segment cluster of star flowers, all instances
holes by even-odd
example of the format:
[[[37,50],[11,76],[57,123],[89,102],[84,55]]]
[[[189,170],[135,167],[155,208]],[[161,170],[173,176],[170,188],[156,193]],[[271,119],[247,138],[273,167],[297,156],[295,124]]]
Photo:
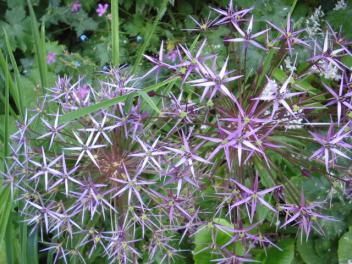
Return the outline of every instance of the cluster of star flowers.
[[[283,28],[267,20],[267,29],[256,32],[252,9],[237,10],[230,1],[226,9],[212,8],[218,16],[203,23],[193,19],[198,27],[188,30],[192,32],[205,32],[221,26],[232,29],[232,36],[224,40],[225,45],[233,45],[234,49],[225,54],[213,54],[207,39],[198,41],[198,36],[189,48],[186,44],[179,44],[171,61],[164,54],[164,45],[162,41],[158,56],[144,55],[154,65],[140,77],[132,75],[128,67],[113,68],[100,74],[97,82],[87,83],[84,78],[73,80],[68,77],[60,77],[55,86],[49,89],[34,109],[28,109],[24,120],[18,123],[18,129],[11,137],[11,154],[8,159],[4,182],[11,190],[13,197],[21,206],[20,213],[24,220],[40,238],[42,252],[52,252],[55,262],[114,263],[175,263],[193,249],[185,247],[204,230],[208,230],[210,238],[195,255],[208,251],[214,263],[238,263],[252,261],[254,248],[278,247],[276,242],[288,227],[298,229],[298,233],[308,239],[313,230],[323,235],[319,221],[336,221],[331,217],[323,215],[323,202],[308,202],[303,193],[280,168],[275,159],[278,155],[298,166],[308,175],[314,170],[327,175],[342,168],[345,160],[350,160],[351,144],[352,80],[351,69],[344,63],[344,58],[350,56],[349,43],[329,26],[322,44],[305,38],[304,30],[295,29],[289,14]],[[294,55],[298,48],[310,49],[315,52],[307,62],[297,63],[295,72],[286,72],[279,67],[286,57]],[[311,70],[323,61],[335,65],[342,77],[338,82],[332,80],[322,80]],[[256,48],[262,56],[258,69],[250,72],[246,67],[247,53]],[[154,91],[144,89],[146,85],[159,86],[164,82],[164,87]],[[307,81],[307,77],[320,81],[314,87]],[[227,235],[226,241],[219,241],[218,234]],[[302,140],[312,148],[302,148]],[[67,115],[78,118],[68,121]],[[114,99],[116,104],[104,104]]]

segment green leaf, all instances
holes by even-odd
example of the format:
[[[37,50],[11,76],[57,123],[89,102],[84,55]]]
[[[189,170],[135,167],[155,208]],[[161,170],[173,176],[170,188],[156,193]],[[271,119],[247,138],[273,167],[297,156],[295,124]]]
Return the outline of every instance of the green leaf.
[[[46,56],[45,37],[45,33],[44,24],[42,24],[40,33],[38,27],[38,23],[30,0],[26,0],[29,8],[31,20],[32,36],[33,34],[35,48],[36,58],[40,73],[41,85],[42,91],[44,95],[44,90],[47,86],[47,69]]]
[[[304,261],[307,264],[314,264],[318,263],[320,264],[327,263],[325,259],[320,256],[316,254],[314,244],[314,240],[309,239],[311,240],[301,242],[299,237],[298,241],[297,239],[297,244],[296,246],[299,253],[301,257]]]
[[[111,31],[112,29],[112,64],[115,66],[119,66],[119,9],[118,5],[119,1],[117,0],[112,0],[111,2],[112,22]]]
[[[225,244],[231,239],[230,235],[219,230],[214,227],[206,227],[196,233],[195,238],[194,245],[195,243],[195,248],[193,252],[193,257],[196,264],[210,264],[212,260],[219,256],[212,254],[212,249],[204,249],[212,244],[212,233],[215,232],[216,244],[220,246]],[[225,219],[219,218],[215,218],[212,222],[225,226],[232,227],[233,225]]]
[[[271,248],[267,251],[267,255],[264,260],[262,264],[289,264],[293,263],[294,256],[295,242],[293,239],[287,239],[285,240],[281,240],[278,244],[278,245],[282,250],[283,251],[277,250],[279,249],[273,247]]]
[[[18,108],[21,116],[23,117],[24,116],[24,112],[23,97],[22,92],[24,89],[21,80],[20,72],[19,72],[15,58],[12,52],[12,48],[11,48],[10,44],[6,31],[4,31],[5,41],[7,49],[11,62],[13,68],[15,73],[15,78],[16,82],[15,87],[16,95],[18,104]]]
[[[349,231],[344,234],[340,239],[338,243],[338,263],[341,264],[349,264],[352,260],[352,226],[350,226]]]
[[[160,110],[159,109],[152,98],[146,93],[143,91],[141,91],[140,94],[143,99],[153,110],[159,114],[160,114]]]
[[[102,109],[112,106],[120,102],[124,101],[128,98],[132,98],[141,95],[141,93],[139,92],[134,92],[129,94],[117,97],[112,99],[106,100],[96,104],[85,107],[75,111],[70,112],[62,116],[62,117],[59,122],[62,124],[66,122],[71,121]],[[143,89],[141,92],[147,93],[151,91],[155,91],[168,84],[174,82],[179,78],[175,77],[153,85]]]
[[[150,30],[147,34],[143,43],[142,47],[138,50],[137,55],[137,57],[133,66],[133,73],[135,73],[142,59],[144,53],[148,47],[150,43],[152,37],[159,22],[165,13],[167,9],[168,0],[163,0],[162,3],[162,5],[156,17]]]

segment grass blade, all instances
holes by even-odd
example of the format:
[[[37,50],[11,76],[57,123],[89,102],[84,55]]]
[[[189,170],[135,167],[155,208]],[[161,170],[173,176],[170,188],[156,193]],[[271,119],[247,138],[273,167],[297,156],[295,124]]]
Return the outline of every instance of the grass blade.
[[[175,77],[153,85],[143,89],[143,90],[139,92],[135,92],[104,101],[96,104],[85,107],[75,111],[70,112],[64,115],[60,118],[60,123],[62,124],[66,122],[71,121],[97,111],[114,105],[125,100],[130,97],[132,98],[141,95],[141,92],[147,93],[151,91],[155,91],[166,85],[179,79],[179,77]]]
[[[163,0],[161,7],[155,19],[149,32],[148,32],[144,42],[140,49],[138,50],[136,60],[133,66],[133,68],[132,72],[135,73],[141,62],[143,55],[148,47],[151,39],[155,31],[156,27],[161,19],[165,13],[167,9],[168,0]]]
[[[24,115],[24,110],[23,97],[22,90],[23,92],[23,87],[19,70],[14,56],[12,50],[8,37],[7,33],[4,29],[5,42],[7,49],[8,54],[15,74],[15,88],[16,96],[19,98],[15,101],[18,101],[18,106],[19,112],[22,118]]]
[[[20,104],[19,100],[19,96],[17,94],[14,82],[13,81],[10,77],[8,81],[9,82],[8,86],[9,90],[9,93],[12,97],[15,103],[16,107],[18,107],[18,109]],[[7,60],[6,59],[0,48],[0,67],[3,73],[3,75],[6,83],[6,75],[10,76]],[[3,95],[4,94],[1,94],[1,99],[5,105],[5,100],[6,100]],[[15,116],[15,111],[11,106],[10,110],[11,114],[14,114]]]
[[[111,2],[112,22],[111,30],[112,38],[112,62],[113,66],[119,66],[119,13],[118,0],[112,0]]]
[[[5,164],[5,160],[9,153],[9,146],[8,142],[9,138],[9,113],[10,103],[9,105],[10,97],[9,92],[10,78],[9,73],[7,70],[5,73],[5,93],[4,112],[4,118],[5,116],[4,125],[4,143],[3,141],[4,147],[4,162]],[[4,170],[6,170],[6,166],[4,166]]]
[[[151,108],[152,109],[159,114],[160,114],[160,110],[157,105],[156,105],[154,101],[146,92],[142,91],[141,90],[140,94],[143,99]]]
[[[27,0],[27,2],[30,14],[31,22],[32,34],[33,34],[36,58],[37,63],[39,68],[41,82],[41,86],[43,94],[45,93],[45,87],[47,87],[47,68],[46,59],[45,38],[45,33],[44,24],[42,24],[41,31],[42,32],[39,32],[38,27],[38,23],[30,0]]]

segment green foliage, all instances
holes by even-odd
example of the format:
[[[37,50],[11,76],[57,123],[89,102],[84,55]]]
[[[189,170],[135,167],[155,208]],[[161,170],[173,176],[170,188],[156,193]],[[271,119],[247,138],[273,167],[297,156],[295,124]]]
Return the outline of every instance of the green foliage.
[[[213,259],[218,257],[212,253],[211,245],[212,247],[212,241],[216,241],[219,246],[226,244],[231,238],[230,234],[217,229],[211,224],[207,225],[209,226],[204,227],[196,233],[194,241],[195,247],[193,251],[193,257],[196,264],[210,264]],[[212,223],[218,224],[229,227],[232,227],[231,223],[230,223],[225,219],[219,218],[215,218]],[[215,236],[215,240],[211,239]]]
[[[279,264],[277,263],[284,264],[293,264],[295,248],[295,241],[292,239],[286,238],[288,239],[282,240],[277,244],[280,248],[281,250],[272,247],[267,251],[267,255],[262,263],[267,264]]]
[[[352,228],[350,227],[348,232],[345,233],[340,239],[338,243],[338,258],[339,264],[348,264],[352,259]]]

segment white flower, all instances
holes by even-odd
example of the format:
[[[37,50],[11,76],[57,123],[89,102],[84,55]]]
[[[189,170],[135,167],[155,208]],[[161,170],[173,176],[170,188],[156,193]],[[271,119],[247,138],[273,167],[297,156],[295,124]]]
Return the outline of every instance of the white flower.
[[[275,95],[276,94],[278,90],[278,86],[275,80],[270,80],[272,79],[267,78],[268,82],[265,87],[260,97],[261,97],[261,100],[271,100],[273,95]]]
[[[329,62],[329,63],[325,61],[319,61],[317,64],[319,65],[313,65],[311,68],[312,72],[318,73],[321,77],[322,76],[327,79],[337,81],[341,79],[341,75],[338,68],[333,64]]]
[[[321,22],[322,18],[324,17],[324,13],[321,9],[321,6],[317,7],[314,12],[306,21],[306,30],[309,36],[313,39],[317,36],[320,35],[322,35]]]
[[[286,57],[284,61],[285,65],[285,68],[291,72],[293,72],[297,69],[296,68],[294,64],[292,64],[291,59],[290,57]]]
[[[337,1],[337,2],[333,10],[337,11],[340,10],[345,10],[347,8],[347,4],[344,0],[341,0]]]

